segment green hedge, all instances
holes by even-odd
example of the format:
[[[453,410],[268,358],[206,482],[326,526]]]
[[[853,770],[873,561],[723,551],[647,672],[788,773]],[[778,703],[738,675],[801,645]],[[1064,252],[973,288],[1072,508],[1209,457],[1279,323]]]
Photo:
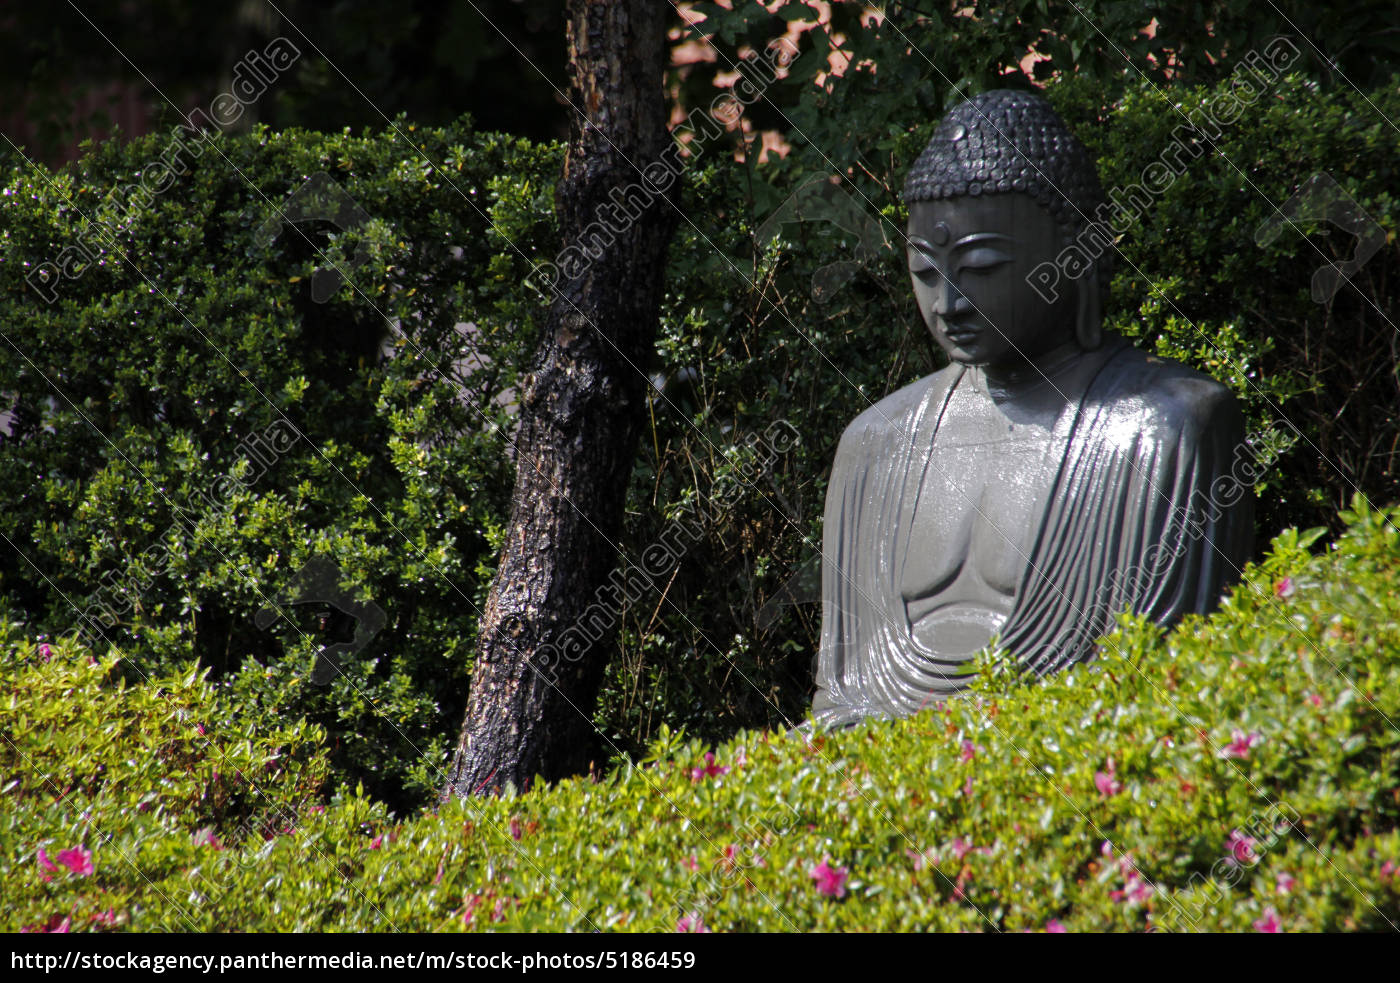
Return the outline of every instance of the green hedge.
[[[399,823],[359,792],[306,798],[325,760],[304,754],[311,733],[298,724],[248,742],[222,724],[212,688],[172,677],[118,690],[111,665],[92,666],[79,648],[51,650],[11,637],[3,657],[6,713],[0,815],[0,874],[7,885],[6,928],[376,931],[391,930],[938,930],[1391,930],[1400,918],[1400,733],[1400,634],[1391,599],[1400,591],[1400,513],[1371,513],[1358,505],[1345,534],[1320,555],[1308,555],[1308,536],[1288,531],[1211,619],[1193,618],[1171,634],[1129,623],[1108,641],[1103,659],[1037,684],[990,665],[970,697],[896,723],[874,723],[808,741],[793,732],[749,731],[716,748],[666,732],[637,766],[493,801],[460,803]],[[232,809],[222,803],[256,784],[257,793]]]
[[[479,611],[512,478],[507,408],[532,337],[539,303],[517,287],[534,254],[550,250],[549,204],[559,151],[459,125],[427,132],[402,121],[375,135],[258,132],[237,138],[162,132],[124,146],[108,142],[57,174],[18,161],[0,179],[0,316],[10,348],[0,363],[0,393],[15,411],[13,437],[0,440],[0,531],[8,541],[0,567],[0,606],[52,638],[81,627],[100,652],[113,645],[132,675],[207,667],[251,724],[283,714],[311,717],[330,733],[336,770],[405,806],[432,794],[450,730],[460,725]],[[383,625],[324,686],[310,684],[317,647],[352,642],[355,625],[323,605],[296,606],[304,565],[317,556],[336,565],[345,591],[383,611]],[[323,182],[348,197],[312,199],[303,213],[327,216],[284,226],[278,212],[295,214],[308,182]],[[349,277],[328,297],[317,297],[318,270],[335,266]]]

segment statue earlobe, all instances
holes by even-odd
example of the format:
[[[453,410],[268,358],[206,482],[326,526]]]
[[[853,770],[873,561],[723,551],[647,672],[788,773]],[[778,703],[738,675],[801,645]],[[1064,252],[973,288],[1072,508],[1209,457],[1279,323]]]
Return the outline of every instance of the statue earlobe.
[[[1098,280],[1099,276],[1098,264],[1096,262],[1086,275],[1077,280],[1078,296],[1075,331],[1077,342],[1084,351],[1096,350],[1102,343],[1103,338],[1102,325],[1102,306]]]

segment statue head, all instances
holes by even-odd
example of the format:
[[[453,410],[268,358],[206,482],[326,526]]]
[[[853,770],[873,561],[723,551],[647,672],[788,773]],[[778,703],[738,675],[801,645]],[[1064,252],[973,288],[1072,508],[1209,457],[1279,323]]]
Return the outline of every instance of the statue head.
[[[1087,351],[1100,344],[1102,300],[1109,279],[1106,253],[1071,289],[1049,301],[1031,284],[1030,272],[1075,242],[1096,215],[1104,197],[1092,159],[1043,97],[1027,92],[995,89],[962,102],[947,113],[907,177],[904,196],[910,212],[909,261],[919,308],[936,341],[954,360],[967,364],[1014,365],[1074,340]]]

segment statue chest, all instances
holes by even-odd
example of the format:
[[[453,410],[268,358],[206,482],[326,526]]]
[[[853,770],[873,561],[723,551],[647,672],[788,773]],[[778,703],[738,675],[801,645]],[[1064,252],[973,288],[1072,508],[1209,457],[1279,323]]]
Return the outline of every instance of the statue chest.
[[[968,605],[1002,615],[1008,612],[1035,542],[1040,520],[1063,448],[1052,433],[1057,413],[1054,407],[1018,409],[1010,414],[976,392],[954,391],[928,456],[911,514],[906,517],[909,532],[902,561],[901,586],[912,624],[941,607]]]

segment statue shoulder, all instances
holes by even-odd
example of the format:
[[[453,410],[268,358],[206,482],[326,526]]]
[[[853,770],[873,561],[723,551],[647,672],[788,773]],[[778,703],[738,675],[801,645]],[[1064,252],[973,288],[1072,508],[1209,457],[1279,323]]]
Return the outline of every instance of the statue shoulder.
[[[1118,408],[1134,414],[1144,431],[1150,429],[1162,434],[1198,435],[1208,429],[1225,428],[1243,434],[1243,416],[1234,394],[1222,383],[1177,361],[1153,355],[1135,348],[1127,348],[1106,366],[1097,389]]]
[[[863,411],[844,429],[837,453],[856,451],[874,441],[882,441],[896,434],[907,434],[914,423],[921,406],[928,402],[929,397],[945,391],[961,370],[954,364],[915,381],[886,396]]]

